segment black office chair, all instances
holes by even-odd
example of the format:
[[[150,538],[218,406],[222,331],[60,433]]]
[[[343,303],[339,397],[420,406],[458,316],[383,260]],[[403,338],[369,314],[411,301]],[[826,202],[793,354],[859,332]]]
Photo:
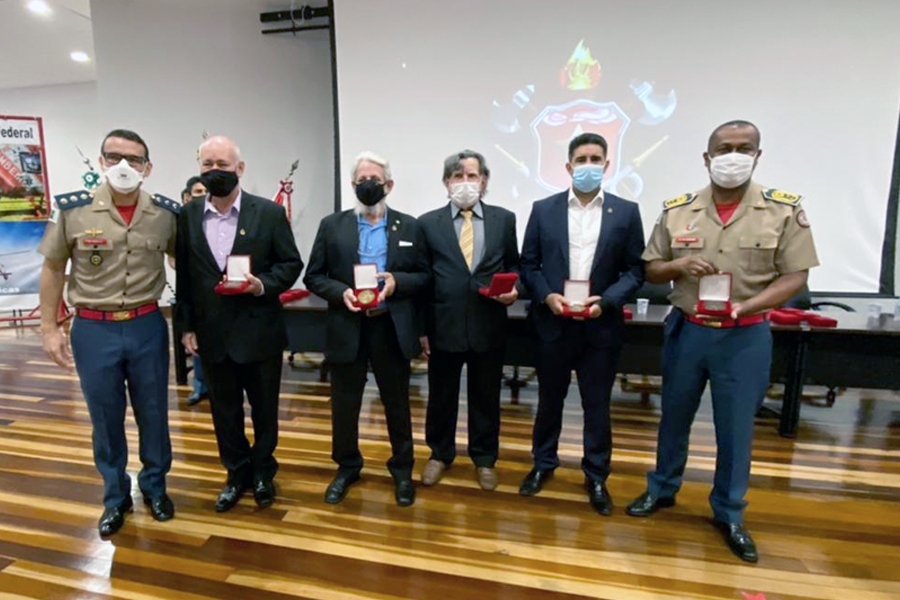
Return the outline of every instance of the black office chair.
[[[620,388],[623,393],[639,393],[641,398],[641,405],[649,405],[650,394],[659,394],[661,390],[661,378],[657,376],[652,376],[637,374],[619,374]],[[647,298],[651,305],[666,305],[670,304],[668,297],[672,290],[671,283],[657,284],[645,282],[636,294],[636,298]]]
[[[783,305],[786,307],[817,311],[824,307],[831,307],[838,308],[847,312],[856,312],[851,306],[840,302],[826,301],[814,302],[808,286],[804,286],[802,290],[790,300]],[[824,406],[831,407],[834,405],[837,395],[845,391],[845,388],[841,388],[823,383],[827,390],[824,396],[817,394],[810,394],[804,393],[801,399],[810,404],[821,406],[817,401],[823,397],[825,401]],[[780,399],[784,393],[775,391],[771,386],[767,393],[767,397],[774,399]]]

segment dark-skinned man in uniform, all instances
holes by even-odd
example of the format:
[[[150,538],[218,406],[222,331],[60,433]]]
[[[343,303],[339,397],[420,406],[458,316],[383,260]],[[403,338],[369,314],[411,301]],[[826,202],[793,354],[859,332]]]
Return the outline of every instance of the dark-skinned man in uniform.
[[[648,474],[648,489],[626,508],[631,516],[646,517],[660,509],[673,506],[682,482],[688,451],[690,429],[707,381],[711,388],[717,448],[714,484],[710,497],[714,523],[735,555],[749,563],[759,560],[755,543],[743,525],[744,499],[749,483],[754,416],[768,388],[773,339],[764,313],[792,298],[807,282],[808,270],[818,264],[808,220],[799,204],[801,196],[759,185],[750,179],[761,154],[759,129],[748,121],[730,121],[714,129],[703,157],[712,183],[701,190],[667,201],[645,250],[646,278],[650,283],[674,282],[671,298],[674,309],[664,324],[662,409],[655,470]],[[730,310],[719,316],[698,313],[700,279],[708,275],[731,273]]]

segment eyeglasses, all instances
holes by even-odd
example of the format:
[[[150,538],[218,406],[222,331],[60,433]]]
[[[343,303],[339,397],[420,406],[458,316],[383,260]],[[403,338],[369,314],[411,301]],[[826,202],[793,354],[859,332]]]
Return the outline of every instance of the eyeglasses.
[[[134,168],[142,168],[148,161],[147,157],[132,155],[125,155],[117,153],[105,152],[102,155],[106,162],[113,165],[120,163],[123,159],[126,160],[129,165]]]

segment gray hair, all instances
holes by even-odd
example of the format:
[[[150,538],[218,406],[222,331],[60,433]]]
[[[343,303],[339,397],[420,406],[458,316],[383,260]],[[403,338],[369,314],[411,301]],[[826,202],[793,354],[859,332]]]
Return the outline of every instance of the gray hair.
[[[351,180],[356,181],[357,172],[359,167],[362,162],[369,162],[382,167],[386,181],[392,180],[392,176],[390,162],[385,158],[371,151],[364,151],[355,157],[353,164]]]
[[[479,174],[486,178],[490,178],[490,171],[483,155],[475,151],[467,149],[456,153],[446,158],[444,162],[443,179],[445,181],[449,180],[455,172],[462,170],[462,161],[473,158],[477,160],[479,165]]]

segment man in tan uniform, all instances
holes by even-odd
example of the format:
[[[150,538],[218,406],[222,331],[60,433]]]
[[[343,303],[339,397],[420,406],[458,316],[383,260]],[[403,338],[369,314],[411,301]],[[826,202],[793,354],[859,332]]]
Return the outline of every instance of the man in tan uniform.
[[[140,188],[152,169],[146,144],[135,132],[114,129],[103,141],[99,161],[107,181],[93,192],[82,191],[56,196],[56,203],[39,250],[44,256],[40,287],[43,344],[46,352],[61,367],[76,367],[92,421],[94,462],[104,481],[104,511],[98,524],[101,536],[110,536],[120,529],[133,506],[130,479],[126,472],[127,452],[124,425],[127,386],[140,436],[140,458],[143,466],[137,481],[154,519],[164,521],[174,517],[174,507],[167,494],[165,477],[172,463],[167,414],[169,354],[167,325],[156,304],[165,284],[164,253],[174,254],[177,203],[161,196],[152,196]],[[67,295],[76,312],[71,331],[71,353],[67,336],[55,320],[65,281],[65,266],[72,261]]]
[[[732,551],[744,561],[756,562],[759,558],[752,538],[742,524],[749,478],[754,417],[768,387],[771,358],[771,334],[765,312],[786,302],[806,285],[809,269],[818,264],[809,225],[798,195],[758,185],[750,179],[761,154],[759,130],[750,122],[733,120],[713,130],[704,159],[712,182],[702,190],[667,201],[644,254],[647,280],[653,283],[675,282],[670,298],[675,308],[666,321],[664,331],[662,409],[655,471],[648,473],[648,490],[629,505],[628,514],[645,518],[661,508],[673,506],[682,481],[687,455],[690,429],[707,381],[711,384],[717,451],[714,485],[710,498],[715,523]],[[722,311],[700,310],[699,288],[703,276],[731,273],[730,306],[723,301],[717,307]]]

